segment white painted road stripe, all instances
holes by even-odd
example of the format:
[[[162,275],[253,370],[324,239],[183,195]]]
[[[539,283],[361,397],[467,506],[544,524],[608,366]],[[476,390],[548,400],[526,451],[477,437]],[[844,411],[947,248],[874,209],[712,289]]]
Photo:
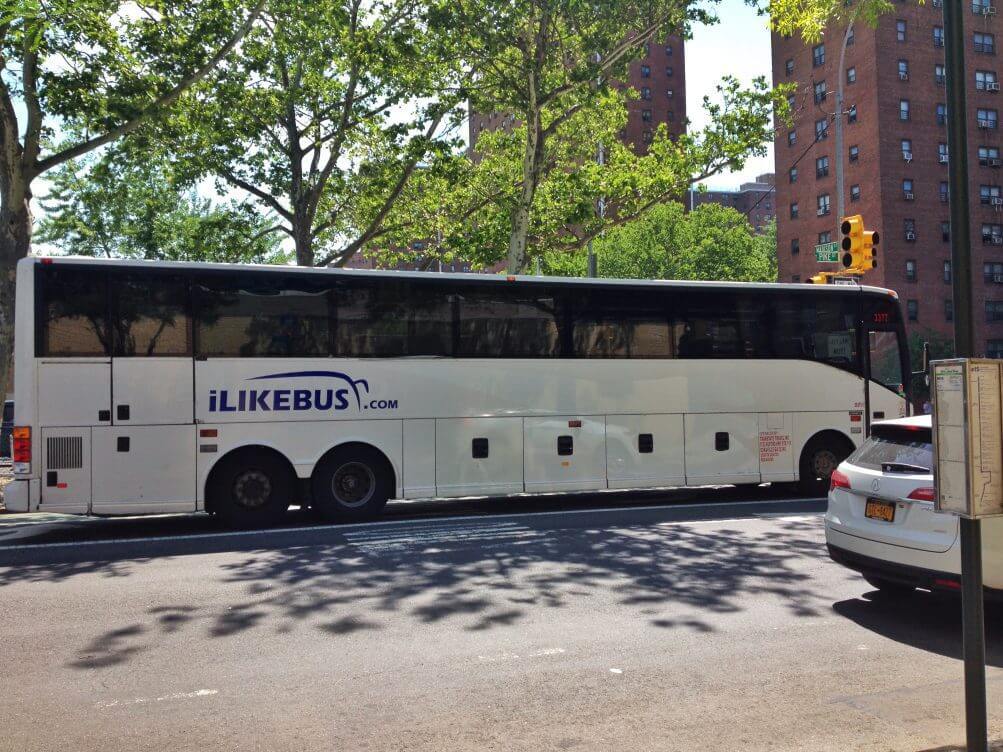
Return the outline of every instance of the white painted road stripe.
[[[369,527],[408,526],[400,520],[381,521],[328,525],[319,525],[261,530],[236,531],[179,535],[36,544],[32,545],[0,546],[0,551],[37,550],[56,548],[71,548],[87,546],[114,545],[191,540],[223,539],[305,532],[318,532],[326,530],[341,531]],[[729,507],[762,506],[777,503],[792,503],[822,501],[822,499],[808,498],[774,501],[715,502],[707,503],[634,506],[540,512],[525,512],[500,515],[495,519],[513,519],[538,518],[567,515],[595,514],[658,510],[724,509]],[[435,522],[468,521],[486,516],[474,514],[437,518]],[[681,520],[677,522],[684,525],[687,521]]]

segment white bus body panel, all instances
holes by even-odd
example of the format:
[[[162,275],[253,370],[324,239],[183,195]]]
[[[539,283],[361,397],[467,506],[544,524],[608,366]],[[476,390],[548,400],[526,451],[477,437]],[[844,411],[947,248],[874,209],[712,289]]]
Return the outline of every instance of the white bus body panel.
[[[93,432],[93,466],[111,470],[94,474],[92,485],[93,493],[92,512],[96,514],[132,514],[195,511],[195,429],[191,424],[178,426],[122,426],[94,427]]]
[[[795,455],[793,437],[793,415],[786,413],[764,413],[759,415],[759,459],[761,482],[784,482],[796,480],[796,464],[799,457]]]
[[[85,513],[89,511],[92,489],[91,427],[46,427],[41,430],[43,451],[41,463],[42,493],[40,509],[46,511]]]
[[[436,421],[431,419],[403,420],[403,441],[402,458],[403,478],[402,485],[404,498],[419,498],[436,496]]]
[[[687,482],[691,485],[725,484],[732,483],[758,483],[760,479],[758,455],[758,415],[753,413],[747,414],[710,413],[685,415],[685,454]],[[724,437],[719,444],[718,436]]]
[[[683,415],[609,415],[606,419],[606,444],[608,488],[630,488],[685,485],[685,447]],[[640,434],[650,434],[652,438],[652,452],[643,454],[639,450],[639,438]]]
[[[458,496],[474,494],[507,494],[523,492],[523,420],[519,418],[467,418],[435,421],[436,493],[441,496]],[[486,439],[488,444],[488,456],[484,458],[473,458],[473,439]]]
[[[112,375],[113,381],[112,390],[115,410],[113,418],[115,424],[144,425],[193,424],[193,361],[191,357],[124,357],[113,359]],[[121,407],[129,407],[129,416],[126,420],[120,416]]]
[[[525,491],[531,492],[602,489],[606,487],[605,466],[605,417],[556,416],[547,418],[526,418],[524,422],[524,445]],[[560,437],[571,437],[572,454],[561,455],[558,450]],[[568,425],[574,422],[580,423],[580,427]]]
[[[109,359],[96,359],[80,358],[73,360],[40,360],[38,368],[38,392],[45,396],[38,403],[38,423],[39,427],[54,426],[90,426],[99,424],[99,414],[103,411],[108,412],[110,423],[111,379],[111,364]]]

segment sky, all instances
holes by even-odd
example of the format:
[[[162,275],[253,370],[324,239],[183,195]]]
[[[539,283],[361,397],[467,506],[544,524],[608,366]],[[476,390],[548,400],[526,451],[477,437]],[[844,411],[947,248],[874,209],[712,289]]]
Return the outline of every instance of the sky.
[[[721,21],[715,26],[697,26],[693,31],[693,39],[685,43],[686,69],[687,113],[694,130],[707,124],[701,101],[704,95],[714,96],[716,87],[724,76],[731,75],[747,84],[757,76],[765,76],[768,83],[772,82],[770,40],[767,18],[759,16],[741,0],[722,0],[716,11]],[[774,171],[773,150],[771,142],[766,157],[750,159],[743,170],[711,177],[704,184],[713,189],[736,189],[740,183],[752,181],[756,175]]]

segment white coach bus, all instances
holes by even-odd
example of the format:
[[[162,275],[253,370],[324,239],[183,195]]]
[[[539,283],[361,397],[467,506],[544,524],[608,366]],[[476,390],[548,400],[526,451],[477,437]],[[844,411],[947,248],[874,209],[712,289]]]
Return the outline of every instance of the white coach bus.
[[[14,479],[5,492],[7,509],[104,515],[208,511],[236,526],[278,523],[290,504],[310,504],[324,520],[366,519],[379,513],[388,499],[691,485],[800,481],[807,491],[821,491],[835,466],[862,440],[870,420],[903,416],[907,352],[897,298],[890,290],[842,286],[576,280],[46,258],[19,262],[16,299]]]

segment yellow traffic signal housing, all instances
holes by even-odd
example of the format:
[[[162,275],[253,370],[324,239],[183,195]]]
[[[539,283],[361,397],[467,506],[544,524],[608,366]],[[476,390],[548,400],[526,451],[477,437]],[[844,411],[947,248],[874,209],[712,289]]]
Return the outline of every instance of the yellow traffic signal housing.
[[[864,231],[862,241],[862,263],[859,268],[866,270],[875,268],[879,265],[876,259],[877,253],[875,246],[879,244],[879,234],[875,231]]]
[[[842,267],[847,268],[858,269],[863,267],[864,260],[864,230],[863,219],[861,215],[853,215],[844,218],[840,226],[840,230],[843,236],[841,243],[842,254],[841,259]]]

